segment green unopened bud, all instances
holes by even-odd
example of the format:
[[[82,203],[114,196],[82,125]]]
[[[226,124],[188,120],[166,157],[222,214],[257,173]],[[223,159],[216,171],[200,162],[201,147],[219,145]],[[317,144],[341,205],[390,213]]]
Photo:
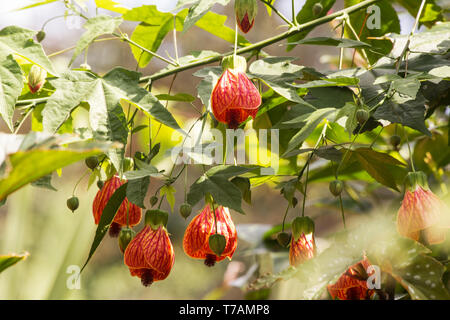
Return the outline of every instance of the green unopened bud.
[[[239,27],[242,32],[246,33],[253,27],[258,7],[256,0],[235,0],[235,7],[236,21]]]
[[[405,182],[405,187],[411,191],[414,191],[417,187],[418,186],[422,187],[422,188],[427,190],[429,189],[427,177],[425,173],[421,171],[416,171],[418,172],[410,172],[406,175]]]
[[[330,182],[329,187],[330,192],[335,196],[339,196],[342,192],[343,188],[343,182],[339,180],[335,180]]]
[[[394,136],[391,136],[389,140],[391,145],[395,148],[396,148],[400,145],[401,141],[401,137],[397,135],[392,135]]]
[[[75,196],[73,196],[69,198],[66,203],[68,208],[73,212],[79,207],[79,199]]]
[[[99,188],[100,190],[103,188],[104,182],[102,180],[98,180],[97,183],[98,190]]]
[[[224,57],[222,61],[222,68],[225,72],[226,69],[232,69],[241,72],[246,72],[247,67],[247,63],[245,58],[241,56],[237,56],[231,55],[230,56]]]
[[[209,238],[209,246],[212,251],[218,256],[220,256],[223,252],[225,250],[226,244],[226,239],[223,235],[219,234],[212,234]]]
[[[320,3],[315,3],[312,8],[313,15],[316,16],[317,16],[322,12],[323,8],[322,4],[319,2]]]
[[[92,170],[93,170],[98,166],[99,162],[98,157],[94,156],[93,156],[86,158],[85,161],[86,166]]]
[[[292,207],[295,208],[298,203],[298,199],[294,196],[293,198],[292,196]]]
[[[28,85],[31,92],[31,93],[35,93],[39,91],[41,89],[45,82],[45,80],[47,76],[47,72],[43,69],[36,65],[33,65],[30,70],[29,74],[28,75]]]
[[[356,119],[358,122],[358,123],[362,125],[369,119],[370,115],[370,114],[367,110],[363,109],[358,109],[356,113]]]
[[[308,217],[298,217],[293,220],[293,221],[291,225],[292,231],[292,236],[294,237],[294,241],[298,240],[302,234],[307,234],[314,233],[314,224],[313,220]]]
[[[283,247],[287,247],[289,245],[291,238],[291,237],[288,233],[284,232],[280,232],[277,236],[277,241],[279,245]]]
[[[153,207],[158,201],[158,197],[154,195],[154,196],[151,197],[149,201],[151,206]]]
[[[134,237],[135,237],[136,233],[133,229],[127,227],[123,227],[125,228],[122,228],[119,234],[118,242],[121,252],[124,253],[128,245]]]
[[[186,219],[190,215],[192,211],[192,207],[191,205],[187,203],[183,203],[180,207],[180,213],[182,217]]]
[[[43,30],[41,30],[36,34],[36,38],[38,42],[42,42],[45,38],[46,34]]]
[[[154,230],[156,230],[161,226],[166,226],[168,221],[168,213],[165,211],[158,209],[154,209],[156,210],[148,210],[146,211],[145,220],[145,224],[149,226]]]

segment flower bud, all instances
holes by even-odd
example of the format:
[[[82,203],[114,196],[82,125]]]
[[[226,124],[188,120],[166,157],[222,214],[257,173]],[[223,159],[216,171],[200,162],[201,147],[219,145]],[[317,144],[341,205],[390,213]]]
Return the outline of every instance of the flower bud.
[[[29,74],[28,75],[28,85],[31,92],[31,93],[35,93],[39,91],[44,84],[47,76],[47,72],[43,69],[36,65],[33,65],[30,70]]]
[[[291,237],[288,233],[284,232],[280,232],[277,236],[277,241],[279,245],[283,247],[287,247],[289,245]]]
[[[330,182],[329,187],[330,192],[335,196],[339,196],[341,193],[343,189],[343,182],[339,180],[335,180]]]
[[[36,38],[38,42],[42,42],[44,39],[46,35],[46,33],[42,30],[41,30],[36,34]]]
[[[320,2],[313,4],[312,11],[314,16],[318,16],[322,11],[323,10],[323,6]]]
[[[227,242],[226,237],[221,234],[219,234],[215,233],[217,234],[212,234],[209,238],[209,247],[212,251],[214,253],[218,256],[219,256],[224,252]]]
[[[66,203],[67,203],[67,207],[73,212],[79,207],[79,199],[77,197],[73,196],[69,198]]]
[[[356,118],[359,124],[363,125],[368,119],[369,119],[370,115],[368,111],[364,109],[358,109],[356,113]]]
[[[98,180],[97,182],[97,186],[100,191],[103,187],[104,183],[102,180]]]
[[[146,212],[145,219],[145,223],[148,227],[150,225],[153,230],[157,230],[160,226],[166,226],[168,221],[168,213],[165,211],[158,209],[154,209],[156,210],[147,210]]]
[[[192,209],[191,205],[187,203],[183,203],[180,207],[180,213],[182,217],[186,219],[191,214],[192,210]]]
[[[96,156],[93,156],[86,158],[85,161],[86,166],[92,170],[93,170],[98,166],[99,162],[98,158]]]
[[[136,233],[133,229],[126,227],[124,228],[122,228],[119,234],[119,238],[118,241],[119,247],[122,253],[124,253],[128,245],[134,237],[135,237]]]
[[[258,8],[256,0],[235,0],[235,6],[236,20],[238,25],[240,29],[243,33],[247,33],[253,27]]]
[[[158,197],[154,195],[154,196],[151,197],[149,201],[151,206],[153,207],[158,201]]]
[[[299,217],[295,218],[291,225],[292,229],[292,235],[295,241],[303,234],[310,234],[314,233],[314,223],[312,219],[308,217]]]

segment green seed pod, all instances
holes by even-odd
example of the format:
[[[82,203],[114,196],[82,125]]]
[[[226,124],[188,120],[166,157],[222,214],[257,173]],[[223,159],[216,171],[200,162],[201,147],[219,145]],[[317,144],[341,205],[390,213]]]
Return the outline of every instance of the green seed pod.
[[[367,110],[363,109],[358,109],[356,113],[356,118],[359,124],[363,125],[369,118],[370,116],[370,114]]]
[[[191,205],[187,203],[183,203],[180,207],[180,213],[182,217],[186,219],[190,215],[192,211],[192,207]]]
[[[277,241],[279,245],[283,247],[287,247],[289,245],[291,238],[291,237],[288,233],[284,232],[280,232],[277,236]]]
[[[339,196],[342,192],[344,185],[343,187],[343,182],[339,180],[335,180],[330,182],[329,187],[330,192],[335,196]]]
[[[151,197],[149,201],[152,208],[158,201],[158,197],[154,195],[154,196]]]
[[[93,156],[86,158],[85,161],[86,166],[92,170],[93,170],[98,166],[99,162],[98,157],[94,156]]]
[[[320,3],[315,3],[312,8],[313,15],[316,16],[317,16],[322,12],[323,8],[322,4],[319,2]]]
[[[219,234],[212,234],[209,238],[209,246],[212,251],[218,256],[220,257],[220,256],[223,252],[225,250],[226,244],[226,239],[223,235]]]
[[[103,187],[104,183],[102,180],[98,180],[97,182],[97,186],[100,191]]]
[[[43,30],[41,30],[36,34],[36,38],[38,42],[42,42],[45,38],[46,34]]]
[[[401,137],[397,135],[394,135],[390,137],[390,144],[395,148],[396,148],[400,145],[401,141]]]
[[[118,241],[119,247],[122,253],[124,253],[128,245],[134,237],[135,237],[136,233],[133,229],[126,227],[125,227],[120,230]]]
[[[68,208],[73,212],[79,207],[79,199],[77,197],[73,196],[69,198],[66,203]]]

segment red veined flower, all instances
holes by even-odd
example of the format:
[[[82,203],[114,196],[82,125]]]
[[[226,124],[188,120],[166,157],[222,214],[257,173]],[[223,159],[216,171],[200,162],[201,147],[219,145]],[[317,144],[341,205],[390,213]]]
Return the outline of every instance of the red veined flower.
[[[148,286],[157,281],[164,280],[169,274],[173,266],[175,257],[173,248],[167,231],[165,225],[167,222],[167,214],[164,222],[158,217],[159,220],[155,223],[151,216],[155,212],[162,212],[158,210],[152,210],[146,212],[145,226],[131,241],[126,248],[124,255],[124,262],[128,267],[132,276],[136,276],[140,278],[143,285]]]
[[[236,21],[240,29],[243,33],[247,33],[252,28],[254,24],[258,6],[257,5],[256,0],[235,0],[235,5]]]
[[[312,258],[316,255],[316,246],[314,236],[314,222],[308,217],[297,217],[292,224],[293,236],[292,234],[289,255],[289,261],[292,266],[296,266]]]
[[[422,172],[412,172],[407,175],[405,195],[398,213],[397,220],[397,228],[399,233],[403,236],[413,239],[417,241],[421,240],[427,244],[436,244],[445,241],[447,229],[450,228],[450,210],[428,187],[426,175]]]
[[[240,123],[244,121],[250,116],[254,118],[261,103],[261,97],[258,90],[255,86],[248,78],[245,73],[246,67],[246,59],[237,55],[234,60],[232,56],[224,59],[223,65],[224,71],[214,88],[211,95],[211,101],[212,111],[215,117],[219,122],[226,123],[229,127],[233,129],[237,128]]]
[[[229,209],[222,206],[215,207],[215,214],[214,214],[210,204],[208,203],[198,215],[194,217],[188,226],[185,232],[183,242],[183,247],[186,254],[192,258],[201,259],[205,259],[205,265],[209,266],[213,266],[216,261],[221,261],[227,257],[231,259],[237,247],[237,235],[235,226],[230,216]],[[209,243],[210,237],[216,233],[222,235],[225,239],[226,243],[223,251],[219,256],[211,250]],[[217,224],[217,231],[216,228],[216,222]]]
[[[136,225],[140,222],[142,215],[142,209],[129,201],[125,198],[118,210],[112,224],[111,225],[109,231],[110,236],[114,237],[118,236],[122,226],[132,226]],[[127,181],[125,180],[121,181],[118,176],[114,176],[105,182],[102,188],[97,193],[93,202],[93,212],[95,224],[99,223],[103,211],[110,198],[119,187]]]
[[[366,256],[364,259],[349,268],[338,280],[335,284],[327,286],[328,291],[333,299],[346,300],[365,300],[369,299],[376,291],[368,288],[367,283],[367,273],[366,271],[371,264]]]

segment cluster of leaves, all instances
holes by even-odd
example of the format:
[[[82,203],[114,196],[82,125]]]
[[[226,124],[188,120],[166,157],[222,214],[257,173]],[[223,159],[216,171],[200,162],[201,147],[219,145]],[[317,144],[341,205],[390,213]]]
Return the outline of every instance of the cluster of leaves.
[[[27,135],[18,149],[5,151],[8,155],[0,168],[0,200],[4,201],[7,195],[30,182],[51,188],[50,173],[71,163],[101,153],[106,155],[105,164],[92,171],[90,185],[97,179],[103,180],[112,168],[129,180],[115,194],[106,207],[95,236],[89,259],[96,250],[124,197],[143,208],[151,177],[164,178],[160,193],[174,207],[174,178],[150,164],[161,148],[157,143],[147,152],[135,153],[133,170],[124,172],[125,151],[129,136],[137,133],[148,126],[134,126],[134,114],[139,113],[187,136],[173,115],[160,101],[176,101],[190,104],[196,98],[187,93],[155,95],[151,93],[152,81],[194,67],[220,60],[225,54],[208,50],[198,51],[182,57],[164,58],[155,53],[171,31],[184,33],[195,26],[233,45],[235,40],[249,61],[248,76],[261,85],[263,102],[252,124],[254,129],[279,129],[280,157],[279,173],[269,176],[259,175],[259,166],[216,165],[206,170],[190,187],[186,201],[193,206],[210,194],[217,203],[243,213],[242,200],[251,203],[251,188],[264,183],[275,183],[292,207],[295,192],[305,190],[299,181],[304,169],[303,155],[314,154],[317,164],[309,173],[309,182],[331,181],[339,174],[340,180],[358,180],[400,191],[409,166],[398,152],[386,143],[382,131],[392,134],[395,127],[406,127],[405,139],[417,141],[413,155],[414,161],[439,180],[443,177],[439,169],[449,164],[450,153],[441,152],[448,142],[448,129],[440,127],[429,129],[426,119],[438,126],[448,103],[450,71],[448,64],[450,23],[443,22],[442,9],[432,1],[428,1],[418,23],[430,28],[423,32],[405,36],[401,35],[397,13],[389,1],[375,1],[380,9],[381,29],[365,28],[368,16],[365,10],[344,11],[340,14],[329,15],[330,22],[336,16],[343,24],[346,38],[306,36],[326,15],[336,2],[308,0],[298,13],[293,29],[282,35],[288,51],[299,45],[318,45],[358,51],[361,56],[367,58],[366,66],[341,69],[320,72],[312,68],[295,64],[296,57],[270,57],[260,50],[271,41],[253,44],[224,24],[228,17],[210,11],[214,4],[228,5],[230,0],[179,0],[176,14],[159,11],[155,6],[146,5],[128,9],[110,0],[95,0],[97,7],[115,15],[100,14],[86,20],[83,34],[76,44],[68,67],[94,42],[107,34],[127,42],[139,68],[146,67],[154,57],[162,59],[169,65],[150,76],[143,77],[140,73],[116,67],[102,76],[86,68],[69,69],[59,75],[39,42],[33,40],[37,32],[12,25],[0,30],[0,115],[11,131],[16,131],[22,122],[14,123],[14,115],[23,109],[22,120],[31,114],[33,131],[43,131],[48,140],[41,143],[34,135]],[[439,282],[444,268],[426,255],[428,251],[411,241],[407,243],[390,233],[385,237],[414,250],[414,254],[387,266],[388,257],[381,252],[394,251],[368,247],[375,236],[369,233],[356,249],[349,250],[349,236],[303,266],[301,271],[292,269],[257,280],[254,287],[270,285],[277,279],[297,276],[305,280],[305,298],[319,297],[325,286],[333,281],[365,251],[401,284],[412,298],[447,297]],[[223,130],[223,125],[217,124],[210,112],[210,94],[221,73],[221,67],[207,66],[193,74],[199,78],[198,97],[204,106],[202,132],[207,121]],[[49,75],[43,89],[36,95],[29,91],[23,80],[33,64],[45,69]],[[438,289],[429,291],[423,283],[405,276],[406,270],[422,264],[431,265],[437,277],[421,279],[439,283]],[[89,128],[73,128],[72,121],[79,108],[89,112]],[[131,36],[121,33],[119,27],[124,20],[138,22]],[[421,1],[412,0],[398,1],[414,17]],[[328,262],[345,253],[345,258],[331,270],[322,270]],[[59,134],[76,134],[76,142],[84,141],[84,145],[72,148],[73,136],[67,142]],[[359,109],[370,113],[367,121],[359,123],[356,116]],[[75,5],[66,3],[68,11],[84,16]],[[345,1],[346,8],[368,1]],[[323,9],[316,14],[311,8],[320,1]],[[133,117],[124,112],[124,106],[135,110]],[[432,158],[426,164],[423,160],[429,152]],[[283,176],[297,177],[286,181]],[[14,139],[9,135],[4,135],[4,139]],[[305,142],[315,148],[304,147]],[[383,242],[386,247],[394,244]],[[60,147],[70,142],[69,147]]]

